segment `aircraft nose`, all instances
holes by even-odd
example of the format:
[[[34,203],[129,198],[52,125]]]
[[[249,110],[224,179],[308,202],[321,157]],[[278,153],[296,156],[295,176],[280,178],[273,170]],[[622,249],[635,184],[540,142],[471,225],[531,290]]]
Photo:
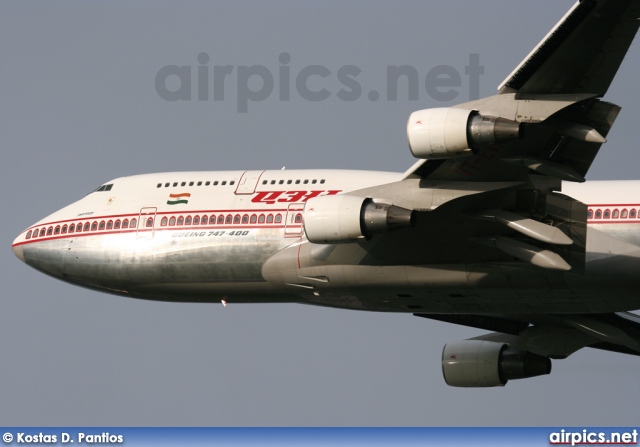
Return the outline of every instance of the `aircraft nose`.
[[[17,238],[12,245],[12,250],[16,257],[17,257],[23,262],[25,262],[23,246],[21,245],[17,245]]]

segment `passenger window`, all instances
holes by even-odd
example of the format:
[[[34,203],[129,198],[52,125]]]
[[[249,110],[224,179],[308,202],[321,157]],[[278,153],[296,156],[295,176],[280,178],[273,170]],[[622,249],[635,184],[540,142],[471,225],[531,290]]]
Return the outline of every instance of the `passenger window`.
[[[124,229],[128,228],[129,222],[129,220],[128,219],[124,219],[122,223],[122,228]]]
[[[75,229],[75,224],[71,224],[69,227],[69,233],[73,233]]]
[[[197,186],[201,186],[202,185],[202,181],[199,181],[197,184]]]
[[[184,186],[182,187],[186,186],[186,182],[182,182],[181,185],[182,186]]]
[[[201,223],[202,225],[206,225],[208,222],[208,218],[205,214],[201,219]],[[215,223],[215,216],[212,216],[212,223]]]
[[[230,224],[232,223],[232,219],[233,219],[232,215],[227,215],[225,221],[226,224]]]
[[[194,183],[192,180],[189,184],[189,186],[193,186],[194,184]]]
[[[96,231],[97,229],[98,224],[97,221],[94,221],[91,225],[91,229],[92,231]]]
[[[316,184],[317,182],[318,181],[314,179],[313,181],[312,179],[312,184]]]
[[[172,216],[169,221],[169,225],[174,226],[176,224],[176,220],[175,216]]]
[[[62,228],[62,234],[66,234],[68,230],[68,226],[66,225],[65,224]]]
[[[234,217],[234,224],[239,224],[241,218],[239,214],[236,214]]]
[[[597,210],[595,214],[595,218],[598,219],[602,218],[602,212],[601,210]]]
[[[593,210],[588,210],[587,217],[588,219],[592,219],[593,217]]]
[[[200,218],[199,216],[195,216],[193,219],[193,225],[199,225],[200,223]]]
[[[636,218],[636,210],[634,209],[630,211],[629,217],[632,218]]]
[[[619,211],[620,210],[616,209],[613,211],[612,218],[616,219],[619,218]]]
[[[185,220],[185,225],[191,225],[192,219],[192,217],[191,216],[187,216]]]
[[[253,214],[250,219],[250,223],[253,224],[255,224],[257,221],[257,215]]]
[[[130,228],[135,228],[137,224],[137,219],[133,218],[135,219],[131,219],[130,224]]]
[[[177,225],[182,225],[184,224],[184,220],[183,216],[179,216],[177,220]]]
[[[623,209],[621,213],[621,218],[627,218],[628,216],[628,211],[625,209]]]
[[[60,234],[61,228],[59,225],[55,227],[55,232],[53,233],[57,234],[55,235]]]
[[[292,184],[292,180],[288,180],[287,183],[288,184]]]
[[[301,223],[302,221],[302,216],[299,212],[295,217],[295,223]]]
[[[265,185],[269,182],[267,180],[263,180],[262,184]]]
[[[173,185],[173,187],[177,187],[178,183],[179,182],[174,182]]]
[[[296,180],[295,183],[296,184],[300,184],[301,181],[300,180]]]
[[[284,180],[280,180],[279,183],[280,184],[284,184]]]
[[[246,215],[243,215],[242,219],[242,223],[244,224],[248,224],[249,222],[249,216],[245,214]]]
[[[323,178],[321,181],[320,179],[320,184],[324,184],[325,182],[325,181]]]
[[[210,181],[207,181],[205,184],[205,186],[209,186],[210,185]]]
[[[153,227],[154,219],[150,217],[149,217],[146,222],[146,227],[149,227],[147,228]]]
[[[223,185],[223,186],[227,184],[227,182],[226,181],[222,181],[221,185]]]
[[[166,184],[163,186],[168,187],[170,186],[170,183],[164,183]]]
[[[116,229],[120,229],[121,225],[121,224],[120,220],[116,220],[115,223],[114,228]]]
[[[29,230],[26,235],[26,239],[30,239],[32,235],[32,230]]]
[[[49,227],[47,230],[47,235],[52,235],[53,233],[53,227]]]
[[[275,180],[271,180],[270,184],[274,185],[276,182]]]
[[[267,222],[268,224],[273,223],[273,215],[269,214],[267,217]]]
[[[84,226],[84,230],[85,232],[90,230],[90,224],[89,222],[85,222]]]
[[[99,229],[102,230],[104,230],[106,227],[106,223],[105,221],[101,221],[99,225]]]
[[[604,219],[609,219],[610,217],[610,210],[606,209],[608,210],[605,210],[604,215]]]
[[[158,183],[157,186],[157,188],[160,188],[162,185],[162,183]]]
[[[80,223],[77,224],[76,232],[82,232],[83,228],[82,224]]]
[[[168,222],[168,218],[166,216],[161,219],[161,226],[166,226]]]
[[[263,214],[262,213],[259,217],[259,221],[257,221],[261,224],[265,223],[265,215]]]
[[[282,220],[282,216],[279,214],[278,213],[275,217],[275,223],[281,223]]]
[[[305,181],[302,183],[307,184],[309,183],[309,180],[303,180]]]
[[[224,215],[219,215],[221,216],[218,216],[217,220],[217,224],[223,224],[224,222]]]

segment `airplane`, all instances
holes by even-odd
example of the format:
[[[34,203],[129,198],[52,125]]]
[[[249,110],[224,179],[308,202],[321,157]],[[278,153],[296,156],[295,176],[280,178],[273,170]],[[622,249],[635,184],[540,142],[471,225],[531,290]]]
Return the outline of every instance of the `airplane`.
[[[417,162],[404,173],[343,170],[287,170],[172,172],[129,176],[108,181],[81,199],[27,227],[14,241],[11,249],[21,261],[47,275],[86,288],[139,299],[180,302],[257,303],[297,303],[355,310],[410,313],[419,317],[482,329],[491,333],[445,345],[441,360],[445,383],[457,387],[501,387],[511,380],[550,374],[552,359],[564,359],[584,346],[640,356],[640,317],[630,312],[640,308],[640,181],[584,181],[587,173],[621,108],[603,99],[640,25],[640,0],[579,0],[570,10],[500,85],[496,95],[450,107],[420,110],[411,114],[406,125],[409,147]]]

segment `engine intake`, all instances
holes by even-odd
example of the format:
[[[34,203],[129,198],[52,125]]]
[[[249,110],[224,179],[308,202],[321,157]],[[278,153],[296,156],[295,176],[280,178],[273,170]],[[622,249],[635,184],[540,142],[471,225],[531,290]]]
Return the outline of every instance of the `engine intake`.
[[[313,243],[323,244],[330,243],[344,243],[353,242],[361,238],[368,238],[375,235],[410,227],[415,224],[415,217],[413,211],[369,198],[343,194],[341,195],[316,197],[307,201],[303,215],[304,229],[308,240]]]
[[[504,118],[483,116],[476,111],[457,108],[436,108],[420,110],[412,113],[407,123],[407,133],[410,149],[414,157],[423,159],[450,158],[462,156],[477,152],[481,148],[499,142],[522,137],[521,124]]]
[[[549,358],[525,351],[512,348],[505,344],[483,340],[468,340],[445,345],[442,355],[442,364],[444,379],[448,385],[456,387],[483,387],[504,386],[509,380],[526,378],[549,374],[551,370],[551,362]]]

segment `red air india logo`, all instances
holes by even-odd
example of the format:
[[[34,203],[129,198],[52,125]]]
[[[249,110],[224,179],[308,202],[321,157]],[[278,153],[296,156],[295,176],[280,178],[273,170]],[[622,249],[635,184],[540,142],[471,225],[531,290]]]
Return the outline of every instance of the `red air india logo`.
[[[252,199],[252,202],[259,203],[273,204],[278,203],[294,203],[305,202],[312,198],[320,196],[334,195],[341,192],[341,190],[318,190],[316,191],[264,191],[256,193]]]

